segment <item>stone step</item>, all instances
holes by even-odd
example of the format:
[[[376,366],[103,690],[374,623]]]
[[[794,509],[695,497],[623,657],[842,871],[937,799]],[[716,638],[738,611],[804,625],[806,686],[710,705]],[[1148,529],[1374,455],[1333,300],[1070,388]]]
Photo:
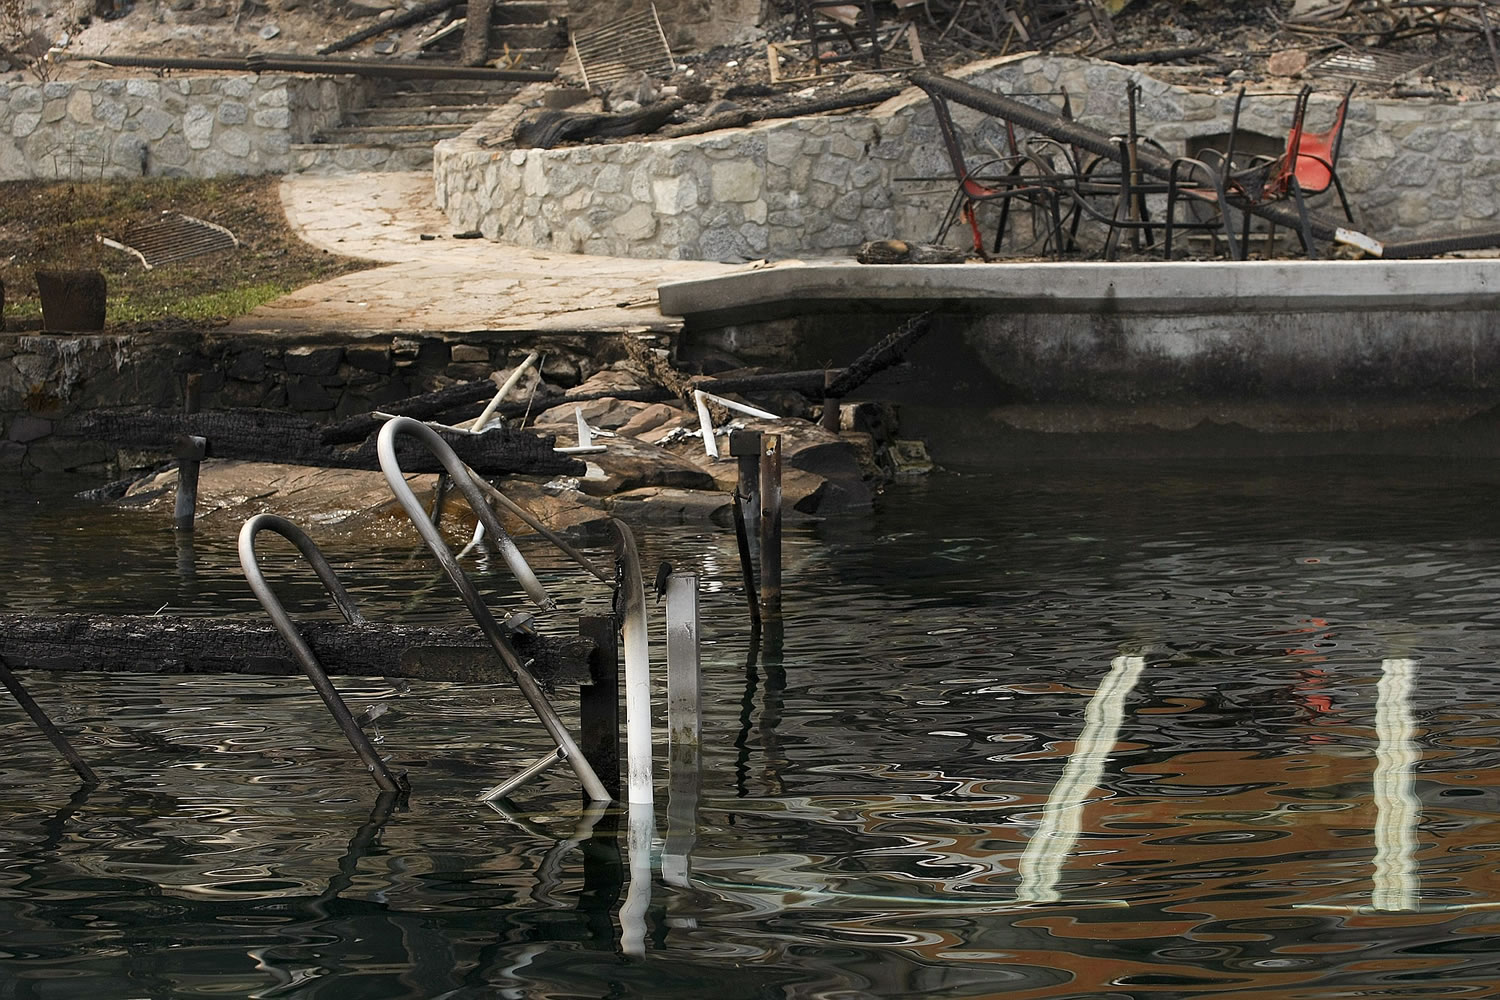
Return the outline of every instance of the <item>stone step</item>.
[[[535,24],[557,19],[566,19],[566,3],[549,3],[544,0],[500,0],[491,4],[491,25],[514,24]],[[455,17],[467,17],[467,5],[460,4],[454,11]]]
[[[394,144],[330,143],[292,144],[292,162],[289,173],[332,174],[386,171],[418,171],[430,169],[433,161],[432,145],[428,143]]]
[[[482,120],[500,105],[490,103],[468,104],[393,105],[383,104],[348,113],[340,127],[365,129],[407,125],[413,126],[428,125],[466,125]]]
[[[569,43],[566,27],[556,22],[522,25],[492,25],[490,37],[492,47],[497,48],[506,44],[512,49],[566,49]]]
[[[378,79],[373,81],[373,101],[380,104],[387,95],[397,94],[402,95],[418,94],[439,95],[454,93],[492,95],[493,99],[504,100],[522,88],[525,84],[515,81],[488,79],[412,79]],[[434,97],[431,103],[436,103],[440,98]],[[468,103],[482,103],[479,99]]]
[[[395,91],[380,94],[373,99],[372,107],[389,108],[428,108],[440,106],[455,107],[496,106],[510,100],[520,88],[521,84],[511,84],[507,91],[493,90]]]
[[[325,130],[317,137],[328,144],[389,145],[403,145],[417,143],[432,144],[461,134],[469,128],[468,124],[446,125],[401,125],[341,126]]]

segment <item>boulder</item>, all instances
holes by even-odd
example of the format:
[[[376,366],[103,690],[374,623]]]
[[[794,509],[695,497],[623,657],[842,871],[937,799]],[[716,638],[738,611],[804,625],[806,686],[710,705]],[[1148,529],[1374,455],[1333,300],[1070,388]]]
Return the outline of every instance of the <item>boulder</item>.
[[[605,503],[610,513],[632,523],[691,523],[708,521],[724,527],[732,524],[732,496],[716,490],[689,490],[666,487],[645,487],[619,493],[607,499]]]
[[[643,411],[657,404],[625,400],[612,397],[567,403],[551,407],[539,413],[533,422],[534,426],[562,432],[563,437],[572,440],[576,426],[576,412],[580,411],[591,428],[614,431],[626,425]]]
[[[652,431],[690,416],[680,408],[664,403],[647,404],[625,423],[616,428],[618,435],[629,437],[642,437]]]
[[[714,477],[695,464],[669,451],[629,438],[618,437],[606,439],[606,451],[586,457],[590,465],[598,468],[601,474],[585,476],[580,482],[580,489],[594,496],[605,496],[649,486],[668,487],[695,490],[711,490],[716,488]]]

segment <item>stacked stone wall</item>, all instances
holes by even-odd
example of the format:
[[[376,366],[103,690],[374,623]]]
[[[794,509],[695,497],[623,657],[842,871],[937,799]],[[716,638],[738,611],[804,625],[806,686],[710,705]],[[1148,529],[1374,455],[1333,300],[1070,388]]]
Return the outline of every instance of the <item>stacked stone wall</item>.
[[[365,101],[365,83],[354,78],[219,74],[121,79],[10,83],[0,86],[0,180],[47,179],[93,180],[147,176],[200,177],[286,172],[293,164],[293,144],[309,142],[317,131],[337,125],[345,112]]]
[[[170,413],[181,408],[186,375],[198,373],[204,409],[252,407],[289,411],[329,420],[369,411],[389,402],[458,382],[484,379],[495,371],[511,369],[525,357],[530,344],[489,338],[483,343],[428,337],[277,339],[227,338],[208,332],[132,335],[10,334],[0,338],[0,470],[108,473],[119,451],[108,442],[59,434],[68,418],[101,407],[149,407]],[[551,383],[571,387],[604,362],[591,360],[590,345],[554,337],[544,373]]]
[[[731,261],[849,254],[865,240],[893,237],[930,240],[952,195],[952,173],[931,107],[918,91],[864,113],[785,120],[681,139],[587,145],[549,150],[493,150],[478,141],[494,131],[485,124],[436,148],[435,183],[439,203],[459,228],[480,230],[488,238],[557,250],[620,256]],[[1500,142],[1500,102],[1445,103],[1433,100],[1376,98],[1355,92],[1344,133],[1338,167],[1363,232],[1388,241],[1500,226],[1500,167],[1494,154]],[[1212,93],[1179,87],[1111,63],[1031,56],[979,64],[965,75],[972,84],[1009,94],[1032,93],[1058,107],[1066,89],[1076,118],[1108,133],[1122,132],[1128,119],[1128,84],[1140,85],[1139,129],[1173,155],[1185,154],[1193,140],[1228,131],[1237,92]],[[1240,128],[1281,142],[1290,124],[1293,94],[1247,96],[1241,109]],[[1005,150],[1004,124],[955,106],[956,117],[975,150]],[[1311,101],[1307,128],[1319,132],[1330,124],[1342,90],[1327,84]],[[1314,201],[1315,211],[1337,218],[1338,203],[1331,191]]]

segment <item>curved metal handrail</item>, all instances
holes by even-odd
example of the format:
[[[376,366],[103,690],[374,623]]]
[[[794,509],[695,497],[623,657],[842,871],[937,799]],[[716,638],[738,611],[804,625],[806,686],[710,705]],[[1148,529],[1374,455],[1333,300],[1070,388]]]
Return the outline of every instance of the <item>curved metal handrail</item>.
[[[396,417],[382,426],[376,446],[380,465],[390,487],[455,588],[483,634],[495,650],[503,666],[553,740],[557,750],[525,768],[512,779],[484,793],[485,799],[503,796],[520,783],[558,759],[566,759],[591,799],[607,802],[611,797],[541,690],[535,679],[528,673],[480,595],[459,564],[406,481],[396,454],[396,439],[402,434],[416,438],[437,458],[457,486],[530,597],[546,611],[555,607],[488,505],[469,470],[449,446],[433,429],[410,417]]]
[[[403,791],[407,785],[391,773],[359,725],[261,572],[255,552],[255,538],[262,530],[270,530],[291,542],[320,579],[338,611],[351,626],[366,622],[321,551],[303,531],[290,521],[276,514],[258,514],[246,521],[239,534],[238,551],[242,570],[253,592],[292,651],[301,668],[312,683],[347,739],[383,791]]]

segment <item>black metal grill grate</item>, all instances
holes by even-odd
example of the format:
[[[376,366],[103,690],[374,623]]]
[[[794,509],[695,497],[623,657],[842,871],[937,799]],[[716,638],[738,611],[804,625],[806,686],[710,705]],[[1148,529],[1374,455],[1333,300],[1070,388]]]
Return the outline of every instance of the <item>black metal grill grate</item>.
[[[645,11],[625,17],[585,32],[575,32],[572,37],[572,45],[587,87],[591,89],[606,86],[636,72],[666,76],[672,74],[674,63],[654,3]]]
[[[158,219],[131,227],[124,232],[118,241],[105,241],[138,257],[148,269],[201,255],[233,249],[239,246],[239,241],[230,230],[222,226],[176,212],[163,212]]]

